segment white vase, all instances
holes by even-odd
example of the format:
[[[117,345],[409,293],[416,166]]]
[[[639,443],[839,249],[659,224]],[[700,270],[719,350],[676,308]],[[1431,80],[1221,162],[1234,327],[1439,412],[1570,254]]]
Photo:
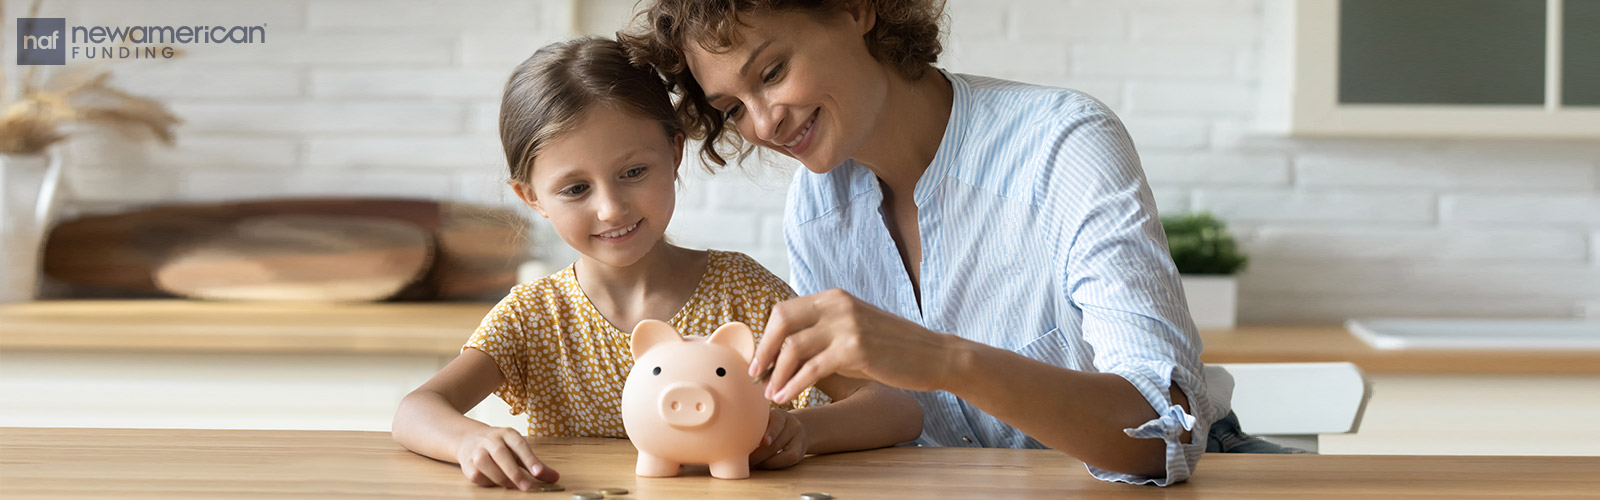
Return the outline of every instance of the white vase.
[[[29,301],[36,297],[41,269],[41,255],[45,237],[58,205],[62,166],[59,155],[0,155],[0,235],[3,246],[0,256],[0,304]]]
[[[1235,277],[1230,275],[1182,275],[1181,280],[1191,317],[1198,329],[1230,329],[1235,326],[1237,293],[1237,283]]]

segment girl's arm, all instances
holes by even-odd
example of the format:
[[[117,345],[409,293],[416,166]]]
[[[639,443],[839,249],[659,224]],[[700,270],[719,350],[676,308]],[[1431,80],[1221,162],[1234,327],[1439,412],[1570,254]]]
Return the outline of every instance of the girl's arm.
[[[824,379],[816,385],[834,401],[827,405],[796,410],[793,414],[805,428],[810,440],[806,447],[809,453],[819,454],[880,448],[918,439],[922,432],[923,414],[921,406],[908,394],[877,382],[834,375]]]
[[[799,462],[807,455],[881,448],[917,439],[921,434],[923,415],[920,405],[906,393],[875,382],[835,375],[818,382],[815,386],[834,400],[830,405],[802,409],[791,412],[776,410],[770,411],[767,432],[761,444],[750,456],[751,465],[771,469],[789,467]]]
[[[460,464],[464,474],[475,483],[485,486],[500,486],[525,490],[534,485],[532,481],[555,482],[560,474],[540,462],[521,433],[513,429],[492,427],[463,415],[496,389],[505,379],[492,356],[476,349],[468,348],[432,378],[403,398],[392,423],[392,434],[395,440],[412,451],[438,460]]]

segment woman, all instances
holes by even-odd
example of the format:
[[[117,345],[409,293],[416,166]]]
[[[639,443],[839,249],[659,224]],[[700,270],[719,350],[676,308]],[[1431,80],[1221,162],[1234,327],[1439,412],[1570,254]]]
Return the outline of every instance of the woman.
[[[782,401],[830,373],[870,379],[913,391],[926,412],[922,445],[1055,448],[1083,460],[1100,479],[1169,485],[1187,478],[1205,447],[1209,423],[1227,412],[1226,401],[1209,401],[1198,356],[1200,348],[1136,153],[1120,121],[1100,102],[1073,91],[942,72],[932,66],[940,51],[940,3],[928,0],[655,0],[646,2],[637,27],[620,35],[635,59],[658,67],[681,95],[677,106],[709,161],[724,165],[729,145],[754,144],[795,158],[805,165],[791,187],[784,226],[798,298],[777,305],[750,373],[772,367],[767,396]]]

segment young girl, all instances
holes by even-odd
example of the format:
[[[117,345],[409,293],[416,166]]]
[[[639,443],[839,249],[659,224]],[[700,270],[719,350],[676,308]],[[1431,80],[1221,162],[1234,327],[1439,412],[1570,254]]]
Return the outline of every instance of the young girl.
[[[675,188],[685,137],[662,80],[651,70],[632,65],[616,41],[588,37],[543,47],[514,71],[504,91],[499,126],[515,194],[552,224],[562,239],[582,255],[576,263],[548,277],[515,287],[487,316],[457,358],[401,402],[393,426],[394,439],[419,454],[458,464],[474,484],[528,490],[536,481],[555,482],[560,474],[540,461],[519,430],[491,427],[462,415],[493,391],[509,404],[513,412],[529,414],[528,434],[538,436],[626,437],[620,413],[620,391],[632,365],[628,332],[643,319],[666,320],[684,335],[708,335],[728,321],[750,324],[759,339],[772,306],[795,295],[785,283],[743,253],[682,249],[663,239],[675,205]],[[820,406],[821,396],[803,396],[771,411],[766,437],[749,460],[757,467],[780,468],[798,463],[805,455],[882,447],[918,438],[923,420],[919,406],[906,394],[882,385],[832,376],[815,385],[834,403]]]

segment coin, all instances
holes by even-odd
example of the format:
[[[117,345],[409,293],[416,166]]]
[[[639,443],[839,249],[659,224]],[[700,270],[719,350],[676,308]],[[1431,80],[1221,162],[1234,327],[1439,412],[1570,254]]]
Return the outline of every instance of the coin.
[[[616,496],[628,494],[629,490],[623,488],[602,488],[598,491],[605,496]]]
[[[819,492],[810,492],[806,493],[802,493],[800,497],[803,500],[834,500],[833,496],[827,493]]]
[[[563,486],[557,484],[542,484],[537,487],[536,491],[541,492],[558,492],[566,490]]]
[[[583,492],[579,493],[575,493],[571,496],[573,500],[603,500],[604,496],[600,493],[592,492]]]

